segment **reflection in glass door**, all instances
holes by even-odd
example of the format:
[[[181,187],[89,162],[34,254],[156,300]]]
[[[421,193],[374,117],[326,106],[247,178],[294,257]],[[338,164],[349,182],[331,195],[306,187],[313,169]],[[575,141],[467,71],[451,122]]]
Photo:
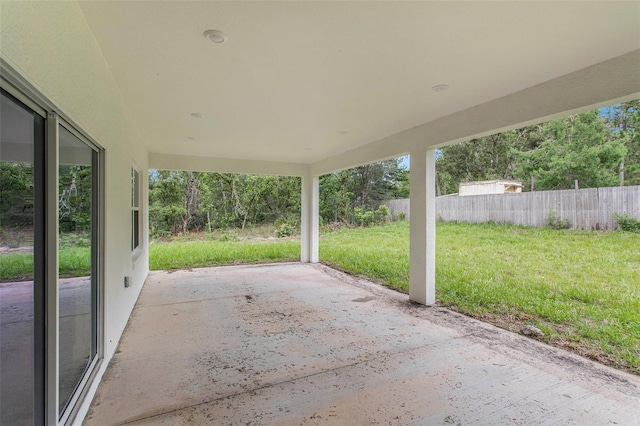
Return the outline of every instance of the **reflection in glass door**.
[[[38,398],[35,393],[36,383],[42,378],[37,376],[35,366],[43,360],[43,344],[39,347],[35,343],[39,335],[38,328],[43,322],[43,312],[36,308],[37,302],[42,302],[44,282],[41,269],[35,267],[42,262],[42,254],[34,247],[42,247],[42,224],[39,220],[42,213],[41,182],[42,151],[44,144],[44,118],[3,91],[0,95],[0,409],[0,425],[34,425],[34,407]]]
[[[72,421],[79,407],[78,403],[98,366],[101,347],[99,343],[99,261],[100,213],[101,158],[99,149],[94,143],[52,110],[50,105],[36,103],[19,88],[24,85],[10,71],[0,77],[0,425],[19,425],[50,424]]]
[[[96,268],[97,228],[96,218],[97,152],[64,127],[59,127],[59,204],[58,208],[59,226],[59,275],[58,284],[59,318],[59,401],[61,414],[70,402],[75,390],[81,382],[97,352],[97,285]]]

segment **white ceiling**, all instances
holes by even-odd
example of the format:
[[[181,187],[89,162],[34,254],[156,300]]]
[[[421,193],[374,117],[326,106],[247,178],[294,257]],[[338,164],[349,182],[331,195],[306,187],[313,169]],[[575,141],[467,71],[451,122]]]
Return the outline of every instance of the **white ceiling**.
[[[83,12],[150,152],[254,160],[312,163],[402,131],[515,92],[640,48],[640,2],[324,2],[191,2],[173,1],[105,2],[79,2]],[[213,44],[202,35],[208,28],[224,31],[230,39],[224,44]],[[436,84],[448,84],[450,89],[441,93],[430,90]]]

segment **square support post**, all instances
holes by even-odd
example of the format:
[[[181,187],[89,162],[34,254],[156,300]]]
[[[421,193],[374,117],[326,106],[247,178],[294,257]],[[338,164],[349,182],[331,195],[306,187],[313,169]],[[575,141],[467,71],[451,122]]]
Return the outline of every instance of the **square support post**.
[[[410,300],[421,304],[430,305],[435,304],[435,287],[436,225],[435,186],[435,151],[424,148],[411,152],[410,163],[410,273],[409,294]]]
[[[306,175],[302,177],[301,188],[302,186],[301,207],[301,262],[316,263],[319,261],[319,251],[318,247],[319,235],[319,176]]]

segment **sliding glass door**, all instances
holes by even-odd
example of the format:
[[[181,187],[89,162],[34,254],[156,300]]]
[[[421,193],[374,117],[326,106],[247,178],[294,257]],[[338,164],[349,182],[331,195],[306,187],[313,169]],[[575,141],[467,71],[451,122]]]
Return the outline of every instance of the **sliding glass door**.
[[[35,103],[12,85],[3,80],[0,95],[0,425],[69,424],[100,360],[101,342],[101,271],[102,181],[101,150],[78,130],[49,109]]]
[[[58,295],[59,318],[59,412],[63,413],[97,353],[97,279],[96,272],[97,234],[96,186],[98,178],[98,152],[61,124],[59,130],[58,202],[59,260]]]
[[[43,345],[36,345],[36,339],[42,336],[41,330],[42,318],[35,313],[36,305],[42,302],[43,277],[41,267],[43,254],[36,249],[43,244],[41,215],[42,207],[42,180],[38,170],[42,165],[42,151],[44,144],[45,121],[43,117],[2,90],[0,94],[0,323],[0,424],[29,425],[34,423],[34,406],[42,391],[41,369],[33,368],[37,364],[42,365]]]
[[[43,317],[36,305],[42,305],[44,284],[41,266],[43,235],[41,216],[43,206],[42,191],[42,151],[44,144],[45,121],[43,117],[4,91],[0,95],[0,356],[0,425],[30,425],[35,423],[34,409],[43,381],[42,375],[43,351],[42,333]]]

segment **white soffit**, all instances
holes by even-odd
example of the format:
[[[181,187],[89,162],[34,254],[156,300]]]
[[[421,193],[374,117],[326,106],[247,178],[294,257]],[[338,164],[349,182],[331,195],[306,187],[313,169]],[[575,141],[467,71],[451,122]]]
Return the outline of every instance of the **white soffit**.
[[[640,2],[277,2],[92,2],[79,2],[83,12],[150,152],[158,153],[283,162],[312,163],[409,129],[607,60],[640,48]],[[229,39],[224,43],[213,43],[202,35],[208,29],[223,31]],[[437,92],[431,87],[447,83],[448,90]]]

